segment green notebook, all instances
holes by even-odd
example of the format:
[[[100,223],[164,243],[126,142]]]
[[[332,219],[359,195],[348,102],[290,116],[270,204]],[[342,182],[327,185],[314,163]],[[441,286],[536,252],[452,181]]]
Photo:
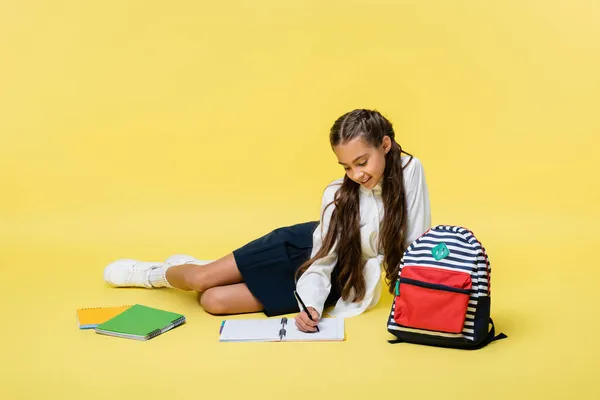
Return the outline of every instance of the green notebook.
[[[171,312],[136,304],[120,314],[97,326],[95,329],[96,333],[138,340],[148,340],[182,324],[185,323],[185,316],[177,313]]]

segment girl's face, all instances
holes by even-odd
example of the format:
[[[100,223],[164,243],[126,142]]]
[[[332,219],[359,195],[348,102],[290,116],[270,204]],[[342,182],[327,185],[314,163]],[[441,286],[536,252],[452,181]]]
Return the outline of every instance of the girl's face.
[[[345,143],[333,147],[333,150],[337,157],[339,163],[344,167],[346,174],[350,179],[368,189],[374,188],[380,181],[383,176],[385,168],[385,154],[391,149],[391,139],[385,135],[381,146],[373,147],[365,142],[359,137]]]

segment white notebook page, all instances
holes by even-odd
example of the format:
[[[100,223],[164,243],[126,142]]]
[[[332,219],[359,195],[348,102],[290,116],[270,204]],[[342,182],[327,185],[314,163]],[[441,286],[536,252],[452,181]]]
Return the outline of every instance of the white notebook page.
[[[269,319],[259,319],[225,320],[220,336],[220,341],[231,342],[249,342],[256,341],[260,342],[269,341],[281,341],[279,334],[282,327],[281,318],[273,318]],[[319,325],[320,332],[306,333],[301,331],[296,327],[294,318],[288,318],[287,322],[285,326],[286,334],[283,338],[283,341],[321,341],[344,340],[344,319],[340,318],[325,318],[319,321]]]
[[[280,341],[279,332],[281,328],[281,318],[276,318],[274,319],[264,319],[258,320],[254,319],[240,320],[226,320],[222,330],[220,340],[223,341]]]

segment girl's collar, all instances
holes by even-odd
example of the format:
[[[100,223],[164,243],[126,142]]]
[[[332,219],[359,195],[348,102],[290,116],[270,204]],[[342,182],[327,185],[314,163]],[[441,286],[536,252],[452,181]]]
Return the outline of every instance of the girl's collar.
[[[382,184],[383,178],[382,178],[373,189],[368,189],[360,185],[360,191],[365,194],[367,194],[372,193],[376,195],[381,195],[382,191]]]

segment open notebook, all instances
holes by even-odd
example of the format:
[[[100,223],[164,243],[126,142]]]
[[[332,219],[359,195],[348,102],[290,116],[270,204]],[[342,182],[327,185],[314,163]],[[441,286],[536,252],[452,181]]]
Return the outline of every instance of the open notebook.
[[[225,342],[263,342],[274,341],[278,342],[283,341],[287,342],[308,341],[343,341],[345,337],[344,328],[344,318],[325,318],[320,320],[318,325],[320,332],[306,333],[301,331],[296,327],[294,319],[285,317],[273,319],[258,319],[224,320],[222,323],[220,333],[220,341]]]

